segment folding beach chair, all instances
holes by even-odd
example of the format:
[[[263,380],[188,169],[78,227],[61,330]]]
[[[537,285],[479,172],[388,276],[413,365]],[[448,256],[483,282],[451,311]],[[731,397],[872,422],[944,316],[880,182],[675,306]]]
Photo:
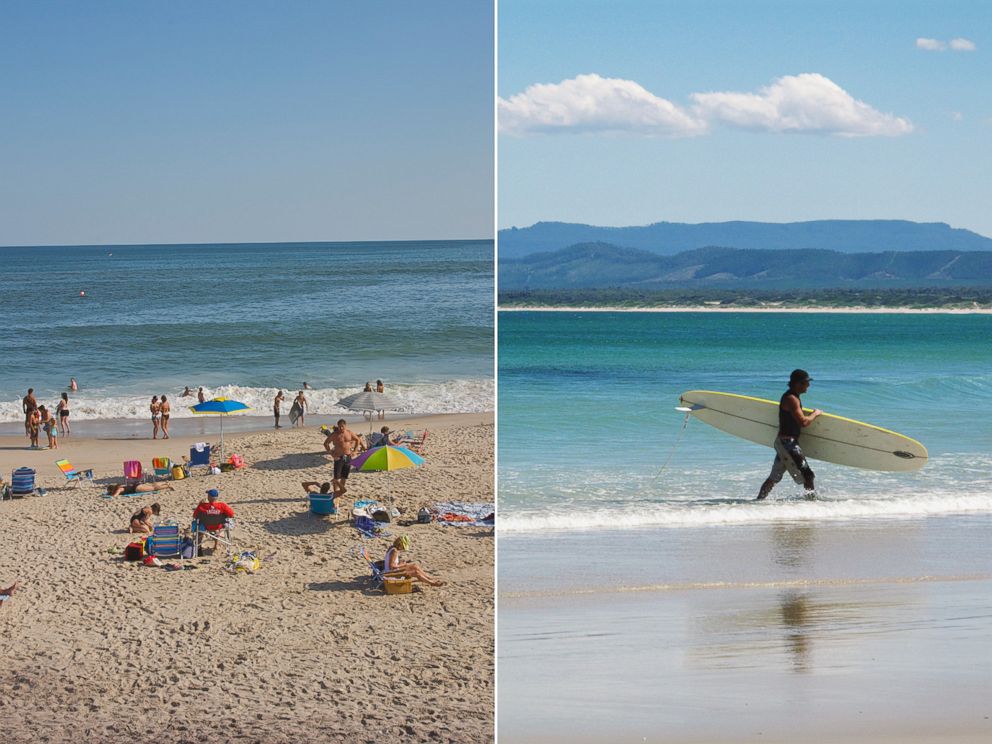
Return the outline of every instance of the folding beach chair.
[[[172,477],[172,468],[173,464],[170,458],[164,457],[160,457],[152,459],[152,464],[153,473],[155,478],[163,478],[168,479]]]
[[[149,555],[160,558],[179,558],[182,562],[182,540],[178,524],[160,524],[155,526],[146,543],[146,548]]]
[[[196,466],[206,466],[209,471],[211,450],[209,443],[202,442],[196,444],[190,448],[190,455],[186,466],[190,469]]]
[[[3,490],[9,498],[21,498],[36,492],[40,495],[45,495],[44,489],[35,486],[35,480],[36,470],[29,468],[24,467],[13,470],[10,485],[3,484]]]
[[[407,432],[406,436],[400,445],[406,447],[419,454],[421,454],[427,440],[429,432],[428,430],[424,430],[418,437],[414,432]]]
[[[56,461],[56,465],[65,476],[68,482],[74,482],[77,487],[83,477],[87,478],[92,483],[94,478],[92,469],[82,470],[82,471],[75,469],[67,459]]]
[[[369,554],[367,548],[363,545],[359,545],[352,551],[357,555],[363,559],[371,572],[368,581],[371,589],[375,589],[379,588],[383,585],[384,577],[384,561],[374,561]]]
[[[225,545],[227,554],[232,555],[233,543],[232,532],[234,523],[227,516],[221,515],[202,515],[193,521],[191,530],[194,546],[194,555],[198,555],[204,538],[212,538]]]
[[[131,460],[123,462],[123,469],[125,481],[127,483],[136,483],[141,482],[144,478],[141,462],[137,460]]]

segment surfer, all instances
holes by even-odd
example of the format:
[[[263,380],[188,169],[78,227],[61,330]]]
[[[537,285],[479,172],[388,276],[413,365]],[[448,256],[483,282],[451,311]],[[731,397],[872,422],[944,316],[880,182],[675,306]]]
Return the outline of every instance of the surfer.
[[[812,379],[805,370],[797,369],[790,374],[789,388],[781,397],[779,405],[779,427],[774,446],[776,453],[771,472],[760,488],[757,500],[764,500],[788,469],[796,483],[802,483],[806,491],[811,494],[814,490],[814,473],[808,464],[799,444],[799,439],[802,428],[809,426],[823,411],[817,409],[807,416],[803,410],[800,396],[808,390]]]
[[[290,412],[291,423],[295,426],[304,426],[304,416],[309,410],[309,403],[302,390],[300,390],[293,403]]]

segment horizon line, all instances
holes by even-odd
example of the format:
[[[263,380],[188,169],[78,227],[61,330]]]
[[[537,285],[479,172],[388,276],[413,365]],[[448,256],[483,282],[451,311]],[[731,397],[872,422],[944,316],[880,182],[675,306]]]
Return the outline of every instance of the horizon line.
[[[172,242],[130,243],[81,243],[77,244],[61,243],[23,244],[0,245],[0,250],[23,248],[95,248],[195,246],[272,245],[280,246],[285,245],[343,245],[361,243],[381,244],[388,243],[398,243],[453,242],[462,243],[494,241],[494,236],[485,238],[442,238],[354,240],[301,240],[279,241],[235,241],[213,242]]]

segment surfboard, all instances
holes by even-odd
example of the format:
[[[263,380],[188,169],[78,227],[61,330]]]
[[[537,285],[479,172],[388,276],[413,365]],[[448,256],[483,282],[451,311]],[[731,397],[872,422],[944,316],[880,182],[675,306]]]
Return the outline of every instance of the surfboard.
[[[803,429],[799,441],[807,458],[868,470],[903,472],[920,470],[928,461],[927,449],[916,440],[874,425],[824,412],[810,426]],[[778,431],[778,402],[764,399],[729,393],[695,390],[681,394],[681,405],[689,409],[693,417],[734,436],[772,448]],[[804,408],[809,414],[812,409]]]
[[[294,402],[291,407],[289,414],[290,423],[295,426],[300,417],[303,413],[302,407],[298,403]]]

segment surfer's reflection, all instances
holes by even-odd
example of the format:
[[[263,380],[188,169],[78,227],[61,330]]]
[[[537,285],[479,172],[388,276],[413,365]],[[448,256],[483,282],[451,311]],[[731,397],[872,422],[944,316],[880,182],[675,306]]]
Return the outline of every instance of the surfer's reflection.
[[[810,629],[810,602],[807,593],[787,592],[779,596],[779,606],[783,625],[786,632],[785,638],[787,646],[792,656],[792,662],[794,671],[802,673],[810,671],[810,654],[811,650]]]

